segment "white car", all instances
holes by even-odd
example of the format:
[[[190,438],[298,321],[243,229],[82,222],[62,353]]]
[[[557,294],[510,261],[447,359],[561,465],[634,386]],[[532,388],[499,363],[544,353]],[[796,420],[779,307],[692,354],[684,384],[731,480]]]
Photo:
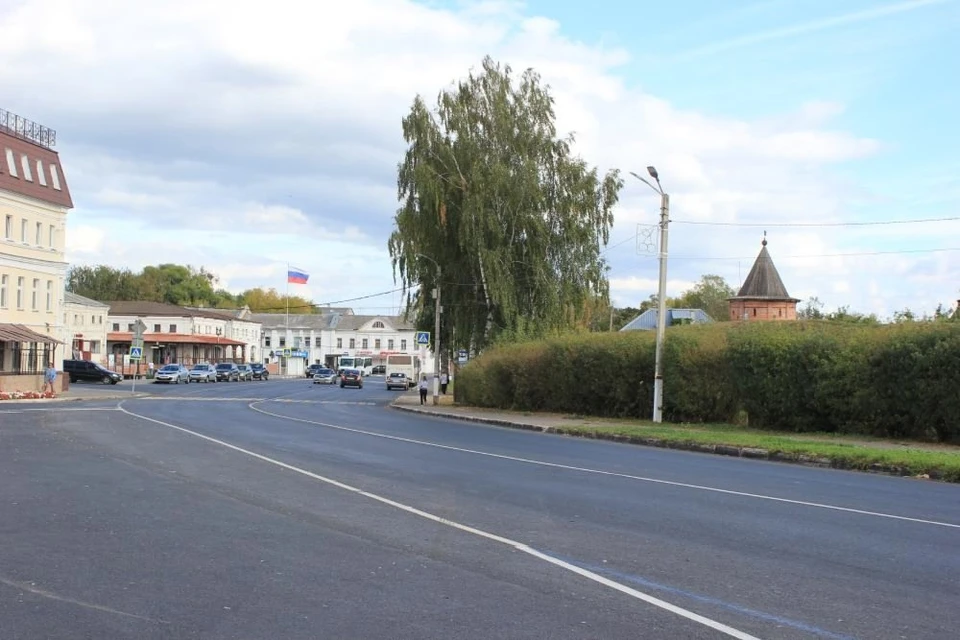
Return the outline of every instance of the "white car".
[[[189,382],[216,382],[216,371],[213,365],[207,364],[196,364],[189,372]]]
[[[179,384],[182,382],[189,383],[189,372],[182,364],[168,364],[159,369],[154,378],[155,383],[172,383]]]
[[[386,378],[386,389],[390,390],[394,388],[405,390],[409,389],[409,380],[404,372],[391,372]]]

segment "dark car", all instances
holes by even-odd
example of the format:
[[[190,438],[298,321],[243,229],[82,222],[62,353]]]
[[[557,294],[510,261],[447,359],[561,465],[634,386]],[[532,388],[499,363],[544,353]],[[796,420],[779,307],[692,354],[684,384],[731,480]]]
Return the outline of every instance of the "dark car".
[[[319,371],[325,368],[323,365],[317,364],[311,364],[306,368],[305,374],[307,378],[311,378]]]
[[[359,369],[346,368],[341,370],[340,383],[340,387],[343,388],[347,386],[355,386],[361,389],[363,388],[363,380],[362,373]]]
[[[386,365],[375,365],[371,371],[371,375],[384,375],[386,372]]]
[[[267,380],[269,376],[269,372],[263,364],[259,363],[251,363],[252,377],[254,379]]]
[[[121,374],[107,369],[101,365],[87,360],[63,360],[63,373],[68,376],[70,383],[75,383],[79,381],[100,382],[104,384],[117,384],[122,378]]]
[[[240,377],[240,372],[236,365],[232,363],[221,363],[216,365],[216,375],[218,381],[239,381]]]
[[[239,374],[239,381],[253,381],[253,373],[250,365],[246,364],[238,364],[237,366]]]

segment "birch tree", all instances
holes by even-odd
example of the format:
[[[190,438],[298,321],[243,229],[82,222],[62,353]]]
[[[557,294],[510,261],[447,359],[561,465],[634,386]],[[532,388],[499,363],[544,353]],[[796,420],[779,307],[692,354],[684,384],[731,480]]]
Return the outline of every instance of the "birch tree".
[[[598,300],[609,301],[608,269],[600,250],[608,242],[614,207],[623,182],[615,169],[603,175],[572,152],[573,136],[557,137],[553,99],[533,69],[515,77],[509,66],[501,66],[487,56],[479,71],[439,94],[433,109],[418,95],[401,126],[408,148],[398,168],[398,209],[388,245],[394,270],[407,294],[407,307],[421,330],[433,329],[434,288],[440,284],[443,312],[442,339],[449,347],[481,349],[503,334],[531,336],[588,323]],[[435,262],[443,269],[439,283]]]

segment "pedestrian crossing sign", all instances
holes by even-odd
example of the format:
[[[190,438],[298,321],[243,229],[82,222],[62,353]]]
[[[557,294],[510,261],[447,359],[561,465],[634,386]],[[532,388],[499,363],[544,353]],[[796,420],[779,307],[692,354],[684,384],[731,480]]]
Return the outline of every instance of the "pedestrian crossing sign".
[[[142,357],[142,347],[131,347],[129,354],[131,360],[140,360]]]
[[[420,332],[416,332],[416,343],[419,345],[430,345],[430,332],[422,331],[418,331]]]

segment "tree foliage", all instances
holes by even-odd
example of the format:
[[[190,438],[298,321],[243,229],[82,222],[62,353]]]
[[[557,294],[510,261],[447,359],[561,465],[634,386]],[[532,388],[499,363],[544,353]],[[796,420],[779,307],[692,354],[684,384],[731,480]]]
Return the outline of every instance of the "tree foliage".
[[[572,152],[573,137],[557,138],[552,96],[532,69],[515,78],[509,66],[501,66],[487,57],[480,71],[439,94],[434,111],[419,95],[401,124],[408,149],[398,168],[398,195],[401,202],[388,245],[395,272],[408,292],[407,304],[420,329],[433,328],[434,297],[429,293],[440,283],[445,344],[477,349],[489,344],[500,334],[535,335],[571,327],[586,327],[609,308],[607,270],[599,248],[607,242],[615,205],[623,182],[615,169],[603,176]]]

